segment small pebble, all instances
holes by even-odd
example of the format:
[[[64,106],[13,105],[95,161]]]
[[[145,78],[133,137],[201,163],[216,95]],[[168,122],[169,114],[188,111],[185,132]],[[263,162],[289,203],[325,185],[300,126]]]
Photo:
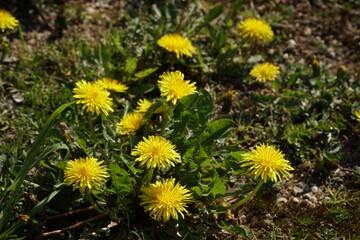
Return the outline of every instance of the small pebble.
[[[306,204],[310,207],[313,208],[315,207],[315,204],[309,200],[307,199],[305,199]]]
[[[294,39],[290,39],[288,42],[288,48],[295,48],[296,46],[297,45],[295,40]]]
[[[293,189],[294,194],[296,194],[297,195],[302,193],[303,191],[303,189],[299,187],[295,186]]]
[[[288,201],[286,198],[282,197],[279,198],[275,201],[278,203],[287,203]]]
[[[304,31],[304,35],[308,36],[311,35],[312,31],[310,27],[305,27]]]
[[[272,220],[268,219],[265,219],[264,222],[266,225],[273,225],[273,224]]]
[[[318,187],[316,185],[311,187],[311,192],[316,193],[318,192]]]
[[[239,218],[241,224],[246,224],[247,223],[247,219],[245,215],[241,215]]]
[[[303,195],[304,199],[309,200],[314,203],[318,202],[317,201],[316,197],[312,194],[314,193],[308,192],[310,193],[307,193]]]
[[[298,198],[294,197],[292,200],[293,202],[297,204],[301,202],[300,201]]]
[[[330,201],[332,199],[330,197],[326,197],[325,196],[324,201]]]

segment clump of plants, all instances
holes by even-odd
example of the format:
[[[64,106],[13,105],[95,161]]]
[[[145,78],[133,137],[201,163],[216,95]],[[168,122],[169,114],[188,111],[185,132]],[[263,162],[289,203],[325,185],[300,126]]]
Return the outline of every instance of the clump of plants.
[[[294,169],[278,142],[285,142],[288,151],[292,146],[300,149],[307,136],[309,122],[298,125],[287,122],[282,135],[272,135],[279,137],[279,141],[255,138],[250,148],[243,148],[242,141],[233,139],[242,122],[227,114],[234,101],[235,91],[227,91],[223,108],[224,114],[215,114],[214,92],[205,90],[204,76],[211,77],[214,82],[219,81],[219,73],[229,71],[229,76],[238,72],[247,79],[241,84],[255,81],[262,87],[275,92],[282,87],[280,67],[264,56],[253,64],[245,63],[244,58],[260,54],[276,37],[270,24],[258,16],[246,18],[236,25],[222,13],[224,5],[214,6],[205,13],[197,10],[198,4],[183,1],[160,6],[153,5],[154,16],[147,16],[150,23],[138,25],[138,19],[129,20],[128,30],[114,29],[108,39],[94,48],[82,42],[77,46],[79,50],[76,75],[72,77],[73,83],[63,84],[64,88],[71,92],[68,103],[59,104],[42,127],[27,152],[24,160],[16,163],[9,171],[1,170],[0,211],[0,239],[16,236],[35,236],[50,237],[57,236],[88,237],[86,231],[79,231],[80,227],[86,226],[93,237],[148,238],[205,238],[224,229],[230,233],[251,237],[251,233],[232,220],[234,210],[249,201],[265,187],[266,183],[276,183],[289,176]],[[290,108],[291,103],[306,99],[298,92],[290,89],[297,84],[298,79],[292,75],[288,77],[288,89],[279,97],[275,117],[282,114],[280,109]],[[2,30],[16,27],[18,22],[0,11],[0,26]],[[272,96],[258,96],[254,94],[251,100],[262,107],[273,100]],[[291,116],[301,119],[304,112],[317,111],[316,106],[310,110],[305,106]],[[320,84],[321,79],[311,79],[309,85]],[[136,29],[136,36],[129,37],[128,31]],[[158,26],[151,30],[153,22],[158,22]],[[200,38],[213,40],[202,42]],[[65,220],[76,217],[76,221]],[[244,176],[250,178],[245,183]],[[233,11],[230,16],[238,14]]]

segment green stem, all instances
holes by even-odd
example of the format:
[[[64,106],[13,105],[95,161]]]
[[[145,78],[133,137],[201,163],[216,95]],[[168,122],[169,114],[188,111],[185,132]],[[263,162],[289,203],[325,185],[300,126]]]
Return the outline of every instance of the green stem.
[[[168,127],[169,120],[169,116],[165,115],[163,116],[164,120],[162,122],[161,130],[159,134],[161,136],[163,136],[165,132],[167,125]]]
[[[89,111],[88,116],[89,126],[90,130],[90,134],[94,144],[96,144],[97,149],[100,151],[102,159],[105,159],[106,157],[105,153],[101,146],[100,146],[96,143],[100,142],[98,141],[96,136],[94,124],[91,113]]]
[[[95,202],[93,198],[90,190],[88,190],[87,193],[88,199],[90,203],[96,211],[102,215],[106,214],[104,212],[104,211],[99,208]]]
[[[94,143],[98,142],[97,141],[96,135],[95,132],[94,124],[93,122],[91,113],[89,111],[88,116],[88,117],[90,132],[91,136]]]
[[[145,185],[151,182],[152,176],[153,178],[154,168],[151,168],[146,177]]]
[[[258,184],[256,188],[249,194],[243,199],[227,207],[229,209],[231,209],[236,208],[244,204],[250,200],[258,191],[264,183],[262,179]]]
[[[19,26],[19,33],[22,44],[23,51],[26,51],[27,50],[27,46],[25,42],[24,37],[21,26]]]

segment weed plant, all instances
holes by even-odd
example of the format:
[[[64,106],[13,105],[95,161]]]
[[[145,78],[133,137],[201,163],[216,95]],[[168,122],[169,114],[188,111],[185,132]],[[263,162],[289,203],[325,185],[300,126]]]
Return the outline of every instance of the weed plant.
[[[232,236],[240,235],[250,238],[254,235],[233,220],[235,209],[273,186],[299,165],[305,163],[311,164],[320,172],[327,171],[327,167],[345,161],[349,155],[346,149],[358,149],[354,141],[359,140],[358,123],[354,114],[359,108],[359,78],[355,81],[344,67],[340,67],[337,76],[330,76],[323,65],[314,59],[310,66],[288,65],[279,54],[269,54],[268,50],[272,44],[286,40],[286,31],[278,26],[282,17],[270,12],[262,16],[254,9],[237,0],[212,6],[211,1],[161,1],[157,4],[128,5],[129,10],[113,20],[102,40],[96,43],[74,38],[64,38],[32,52],[26,46],[15,52],[8,47],[6,37],[2,36],[1,69],[1,112],[0,199],[0,239],[48,237],[80,238],[157,239],[173,238],[186,239],[205,239],[225,231]],[[335,221],[345,220],[345,210],[329,201],[327,205]],[[300,225],[309,226],[314,224],[311,218],[298,219]],[[215,85],[225,86],[231,91],[215,92]],[[98,83],[105,78],[116,79],[113,83]],[[76,7],[67,5],[69,13]],[[18,33],[6,31],[7,36]],[[160,41],[165,35],[171,39]]]

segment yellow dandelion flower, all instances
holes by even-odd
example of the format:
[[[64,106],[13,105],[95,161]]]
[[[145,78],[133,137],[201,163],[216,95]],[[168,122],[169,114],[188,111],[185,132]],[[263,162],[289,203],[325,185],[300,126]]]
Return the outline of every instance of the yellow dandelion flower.
[[[153,103],[149,101],[146,99],[139,99],[137,103],[137,106],[136,111],[139,112],[146,113],[148,109],[152,106]],[[162,106],[161,106],[159,107],[158,107],[156,111],[155,112],[155,113],[160,114],[164,112],[164,110]]]
[[[99,159],[86,157],[87,158],[82,158],[71,160],[68,162],[66,167],[64,171],[64,182],[68,185],[73,185],[73,190],[79,188],[81,193],[85,193],[86,188],[87,189],[91,190],[94,184],[100,185],[105,183],[106,179],[109,175],[105,166],[101,165],[104,161],[97,161]]]
[[[139,99],[137,103],[137,108],[135,109],[139,112],[146,113],[149,108],[151,107],[152,103],[153,102],[151,102],[146,99]]]
[[[5,29],[13,29],[18,26],[19,26],[19,21],[14,17],[8,11],[1,9],[0,10],[0,28],[4,33]]]
[[[167,179],[162,182],[158,181],[148,187],[141,188],[141,192],[145,193],[139,196],[142,201],[139,205],[144,205],[145,212],[150,211],[150,215],[155,217],[159,221],[167,222],[171,217],[176,220],[178,220],[178,213],[184,218],[184,213],[182,212],[189,213],[186,209],[188,203],[194,202],[191,192],[183,186],[182,187],[179,183],[175,185],[175,179],[171,178],[172,179]]]
[[[249,167],[248,172],[253,175],[254,179],[261,178],[265,183],[269,179],[274,182],[276,182],[284,176],[286,179],[289,175],[289,171],[294,169],[289,165],[289,161],[284,159],[284,154],[273,146],[266,145],[264,144],[260,144],[254,149],[250,153],[246,153],[242,154],[243,158],[242,163],[243,161],[242,167]]]
[[[166,72],[161,75],[158,84],[161,94],[162,97],[166,97],[166,101],[170,101],[174,104],[183,97],[197,92],[196,89],[195,84],[193,81],[191,84],[189,80],[184,80],[184,74],[179,71],[174,71],[172,72]]]
[[[147,138],[144,137],[142,141],[139,142],[135,148],[131,153],[132,156],[140,156],[134,160],[140,162],[141,166],[146,164],[146,168],[156,168],[160,169],[162,167],[168,170],[169,165],[173,166],[180,161],[180,156],[177,152],[174,145],[168,140],[162,137],[158,136],[150,136]]]
[[[143,121],[144,113],[138,112],[137,111],[135,112],[130,113],[123,117],[117,125],[117,130],[120,134],[124,135],[128,133],[132,135],[135,135],[136,131],[146,122]]]
[[[163,48],[170,52],[174,52],[176,54],[177,58],[182,57],[180,56],[185,55],[189,57],[192,57],[192,53],[196,52],[195,48],[193,47],[191,41],[177,34],[169,34],[161,37],[157,42],[158,45]]]
[[[259,42],[265,43],[269,42],[273,39],[274,35],[274,32],[273,32],[271,27],[266,21],[254,18],[249,18],[240,22],[238,26],[238,30],[241,37],[248,39],[256,43],[261,43]]]
[[[97,83],[103,87],[103,88],[108,90],[112,90],[116,92],[124,92],[129,88],[126,85],[116,80],[109,78],[103,78],[99,79],[95,82]]]
[[[261,64],[259,64],[254,67],[250,72],[250,75],[256,78],[257,81],[261,82],[272,81],[276,79],[279,76],[280,72],[279,67],[267,62]]]
[[[93,114],[95,113],[99,116],[102,111],[106,115],[108,115],[109,111],[112,112],[115,110],[111,107],[112,103],[112,98],[109,97],[110,93],[99,85],[93,82],[87,82],[84,80],[81,81],[76,83],[77,87],[73,89],[74,94],[74,98],[81,98],[77,102],[77,104],[83,104],[82,109],[86,109]]]
[[[358,118],[356,120],[360,122],[360,109],[356,111],[355,114],[355,116]]]

